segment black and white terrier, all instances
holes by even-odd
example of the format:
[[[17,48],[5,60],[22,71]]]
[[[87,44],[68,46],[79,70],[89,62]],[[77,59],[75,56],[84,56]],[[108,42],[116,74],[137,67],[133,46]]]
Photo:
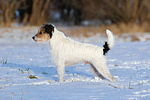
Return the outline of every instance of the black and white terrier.
[[[63,82],[65,81],[64,78],[65,66],[69,66],[75,64],[83,62],[85,62],[85,64],[90,64],[91,70],[96,76],[102,79],[104,79],[106,78],[114,82],[116,81],[114,77],[110,74],[109,70],[107,67],[106,63],[106,59],[105,55],[112,47],[114,43],[114,38],[112,32],[107,29],[106,32],[108,36],[108,42],[105,42],[104,46],[102,47],[85,43],[81,43],[73,40],[72,39],[65,36],[64,33],[61,32],[57,30],[55,26],[51,24],[45,24],[41,26],[36,35],[32,37],[34,41],[38,42],[36,43],[44,42],[48,42],[51,47],[51,51],[52,61],[57,67],[57,71],[59,76],[59,82]]]

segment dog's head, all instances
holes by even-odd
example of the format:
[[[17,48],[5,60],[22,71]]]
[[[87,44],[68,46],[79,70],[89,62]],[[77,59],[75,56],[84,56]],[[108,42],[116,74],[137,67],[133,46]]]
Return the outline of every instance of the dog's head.
[[[50,24],[43,24],[38,31],[38,33],[34,36],[31,38],[38,43],[42,42],[46,42],[50,40],[52,38],[54,31],[54,27],[55,29],[54,25]]]

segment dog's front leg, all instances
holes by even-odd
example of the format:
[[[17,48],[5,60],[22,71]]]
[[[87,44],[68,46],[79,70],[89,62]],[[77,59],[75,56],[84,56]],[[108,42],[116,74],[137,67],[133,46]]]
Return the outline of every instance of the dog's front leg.
[[[57,70],[59,77],[59,82],[64,82],[64,78],[65,66],[63,63],[60,63],[59,65],[58,63]]]

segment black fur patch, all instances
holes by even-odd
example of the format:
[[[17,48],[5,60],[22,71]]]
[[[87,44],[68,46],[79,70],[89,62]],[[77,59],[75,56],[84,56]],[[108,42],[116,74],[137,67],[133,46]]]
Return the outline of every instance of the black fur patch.
[[[107,42],[104,42],[106,43],[102,46],[104,47],[103,50],[103,55],[105,55],[110,49]]]
[[[43,28],[45,32],[49,34],[50,35],[50,39],[51,38],[53,34],[51,33],[54,32],[54,26],[51,24],[43,24],[41,28]]]

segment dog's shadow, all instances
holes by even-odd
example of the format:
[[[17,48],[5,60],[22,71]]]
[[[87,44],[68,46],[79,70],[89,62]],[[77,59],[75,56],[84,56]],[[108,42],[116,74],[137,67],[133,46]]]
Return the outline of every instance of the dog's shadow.
[[[34,72],[31,74],[35,73],[33,74],[37,76],[37,77],[42,75],[45,79],[46,77],[46,80],[52,80],[58,82],[59,82],[58,74],[57,71],[56,66],[50,67],[43,67],[31,65],[20,64],[14,63],[9,63],[5,64],[1,64],[0,66],[3,67],[8,67],[18,69],[18,71],[22,70],[23,71],[27,71],[25,72],[30,71]],[[88,77],[92,77],[94,76],[90,73],[86,73],[85,71],[81,71],[84,69],[81,70],[76,67],[78,66],[68,66],[70,67],[66,67],[65,70],[65,76],[68,75],[72,75],[76,74],[75,75]],[[76,76],[71,76],[68,78],[72,78]],[[82,65],[81,69],[83,67]],[[30,73],[29,74],[30,76]]]

